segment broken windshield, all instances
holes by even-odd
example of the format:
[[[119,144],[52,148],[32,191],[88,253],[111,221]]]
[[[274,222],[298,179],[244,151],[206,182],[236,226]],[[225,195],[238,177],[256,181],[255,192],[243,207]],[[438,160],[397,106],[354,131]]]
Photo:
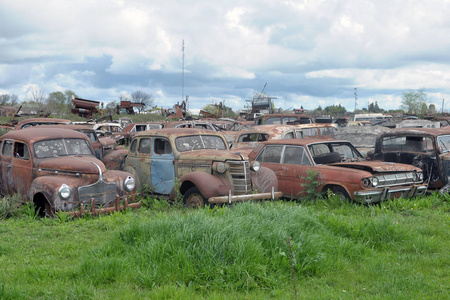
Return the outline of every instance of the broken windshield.
[[[208,135],[192,135],[188,136],[178,137],[175,141],[176,146],[177,150],[181,152],[202,149],[208,149],[227,150],[227,146],[222,138],[218,136]]]
[[[47,140],[34,143],[34,151],[37,158],[44,158],[64,156],[77,155],[92,155],[90,147],[87,140],[81,139],[55,139],[51,140]]]
[[[442,136],[438,136],[437,141],[438,139],[438,145],[440,149],[441,153],[449,152],[450,150],[450,135],[440,135]]]

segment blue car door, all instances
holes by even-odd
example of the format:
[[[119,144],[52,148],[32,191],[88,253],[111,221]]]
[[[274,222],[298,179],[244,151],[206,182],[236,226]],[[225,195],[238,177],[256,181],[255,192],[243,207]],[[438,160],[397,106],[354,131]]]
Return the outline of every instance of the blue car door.
[[[162,138],[154,138],[154,146],[152,150],[151,167],[151,180],[153,192],[159,194],[164,194],[166,195],[170,193],[174,185],[174,179],[175,175],[174,168],[174,156],[171,145],[169,140]]]

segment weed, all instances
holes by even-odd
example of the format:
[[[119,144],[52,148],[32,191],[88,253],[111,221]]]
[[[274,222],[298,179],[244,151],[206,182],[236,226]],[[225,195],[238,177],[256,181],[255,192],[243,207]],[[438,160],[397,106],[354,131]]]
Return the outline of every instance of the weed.
[[[4,197],[0,200],[0,219],[4,219],[12,217],[18,215],[20,210],[21,199],[22,199],[21,195],[16,193],[16,194]]]
[[[18,215],[24,218],[31,220],[37,219],[39,215],[39,213],[40,212],[36,211],[36,208],[33,202],[29,201],[25,203],[20,207]]]
[[[308,176],[300,178],[305,181],[301,183],[301,185],[304,190],[305,195],[303,197],[304,200],[309,201],[314,201],[322,198],[320,194],[317,191],[317,187],[322,184],[321,183],[318,179],[319,175],[319,172],[315,171],[311,169],[307,171]]]

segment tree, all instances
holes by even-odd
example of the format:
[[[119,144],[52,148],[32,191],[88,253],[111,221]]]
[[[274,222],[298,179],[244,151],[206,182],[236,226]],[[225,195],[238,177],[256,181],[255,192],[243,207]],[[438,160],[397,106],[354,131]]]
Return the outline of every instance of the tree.
[[[347,112],[346,111],[345,107],[341,106],[341,104],[337,105],[339,106],[334,105],[325,107],[323,111],[324,111],[325,114],[330,114],[328,115],[335,116],[343,115]]]
[[[144,92],[140,90],[136,90],[138,91],[134,91],[131,95],[132,102],[139,103],[143,104],[142,105],[142,108],[138,107],[137,110],[138,108],[139,113],[147,109],[148,110],[149,108],[150,110],[153,105],[154,97],[153,99],[153,94]]]
[[[31,103],[31,102],[36,103],[38,107],[43,108],[47,99],[47,97],[44,89],[41,87],[34,85],[28,89],[28,93],[25,97],[27,101]]]
[[[410,90],[408,92],[404,92],[402,96],[402,103],[401,107],[408,113],[411,113],[416,114],[421,113],[423,107],[423,103],[424,105],[428,99],[426,94],[423,89],[420,89],[416,91]]]
[[[3,94],[1,95],[0,96],[0,106],[15,106],[18,102],[18,96],[13,94],[11,95],[7,94]]]
[[[369,104],[368,109],[369,112],[374,113],[380,113],[384,111],[384,110],[379,107],[377,102],[376,100],[373,104],[373,102]]]

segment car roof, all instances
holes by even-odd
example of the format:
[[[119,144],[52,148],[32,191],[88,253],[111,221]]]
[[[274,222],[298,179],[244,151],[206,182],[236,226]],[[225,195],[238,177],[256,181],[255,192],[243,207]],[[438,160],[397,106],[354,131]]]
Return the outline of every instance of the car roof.
[[[212,130],[193,128],[164,128],[162,129],[155,129],[143,131],[135,135],[135,137],[154,135],[165,136],[167,137],[172,136],[195,135],[202,134],[223,136],[220,133]]]
[[[287,145],[294,145],[303,146],[311,144],[326,143],[350,143],[349,141],[343,140],[325,139],[309,138],[306,138],[302,139],[285,139],[271,140],[264,142],[262,142],[266,145],[272,145],[276,144]]]
[[[36,126],[32,127],[26,128],[19,130],[13,130],[2,135],[0,139],[11,139],[18,140],[26,142],[33,143],[37,141],[61,138],[81,138],[87,140],[88,138],[85,134],[71,129],[59,128],[51,128],[49,127],[44,129],[42,126]]]
[[[390,130],[383,132],[382,135],[384,136],[409,135],[407,134],[414,135],[422,135],[424,134],[436,136],[442,135],[446,135],[450,134],[450,126],[446,126],[448,127],[434,128],[394,128]]]

